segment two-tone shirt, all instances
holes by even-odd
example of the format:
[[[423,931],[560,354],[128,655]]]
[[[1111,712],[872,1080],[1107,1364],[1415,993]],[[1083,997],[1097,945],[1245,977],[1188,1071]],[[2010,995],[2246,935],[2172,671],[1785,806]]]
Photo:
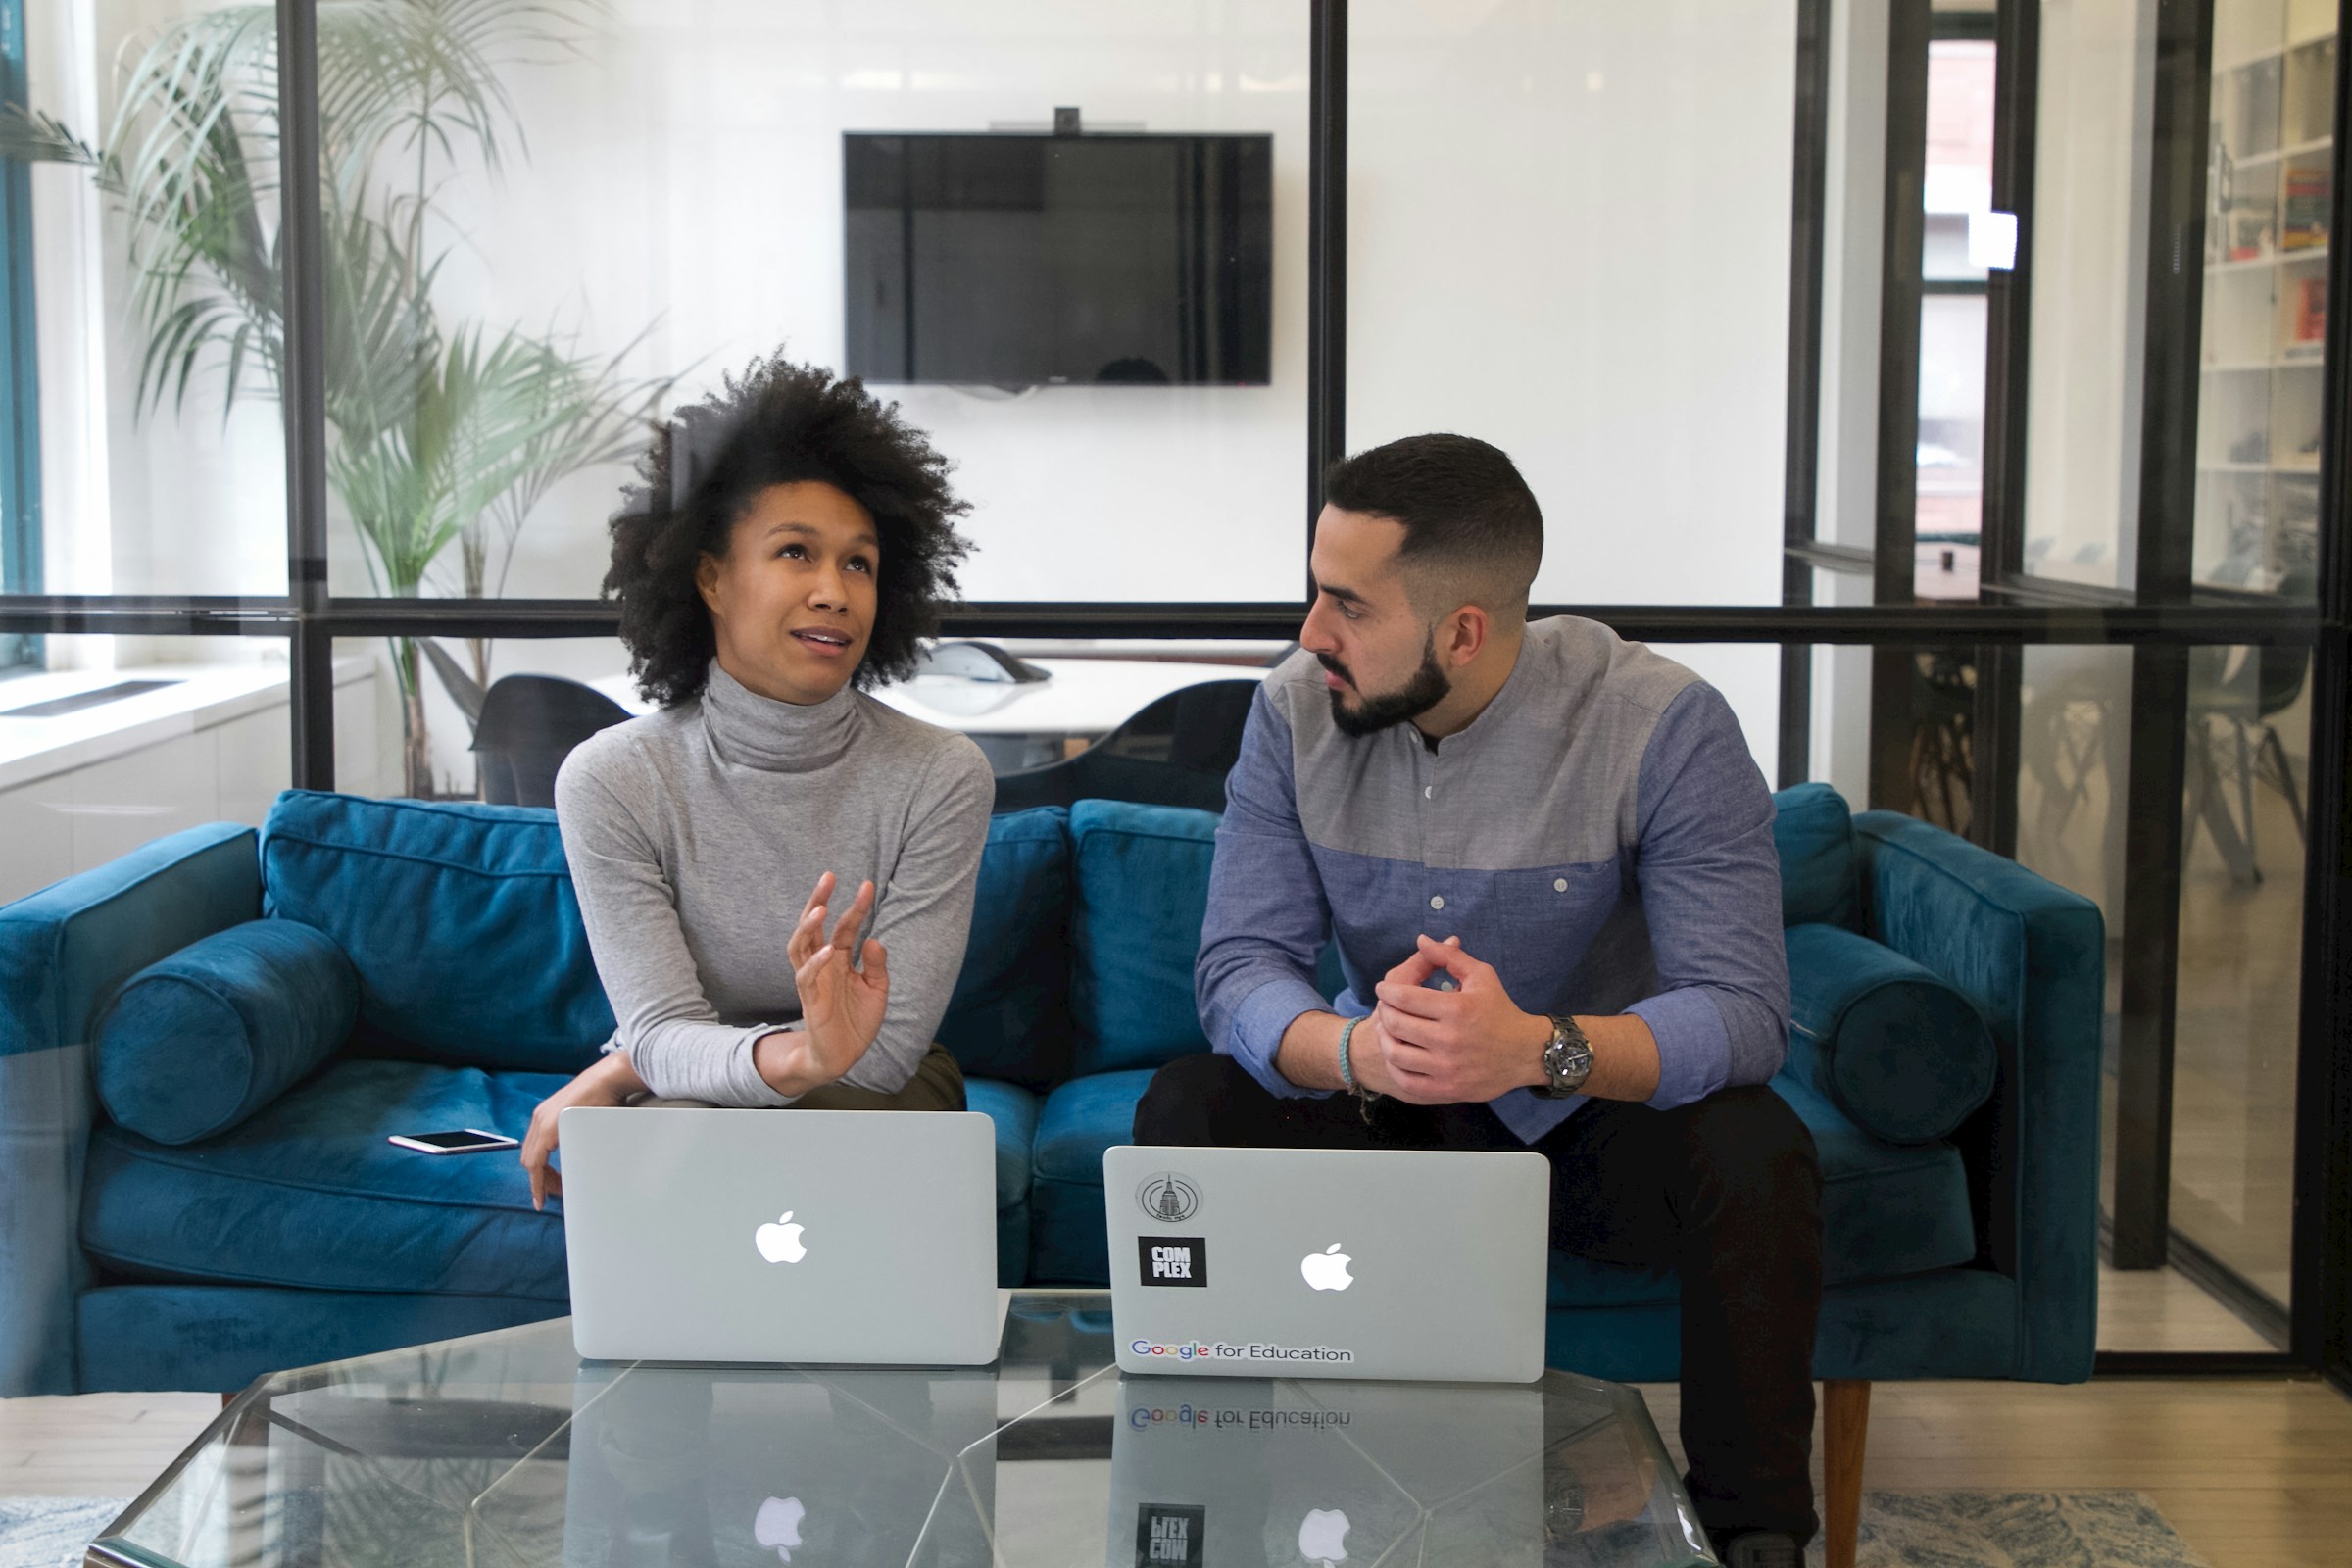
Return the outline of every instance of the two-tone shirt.
[[[1417,936],[1459,937],[1466,953],[1494,966],[1513,1003],[1527,1013],[1642,1016],[1657,1042],[1661,1071],[1652,1106],[1691,1103],[1724,1086],[1766,1082],[1786,1055],[1789,998],[1772,800],[1729,704],[1692,671],[1590,620],[1562,617],[1530,623],[1508,679],[1471,725],[1433,744],[1408,722],[1358,738],[1338,729],[1319,662],[1300,652],[1268,676],[1252,705],[1219,830],[1195,987],[1206,1038],[1277,1096],[1313,1095],[1281,1077],[1274,1060],[1284,1031],[1306,1011],[1369,1014],[1377,982],[1415,951]],[[1584,1103],[1510,1091],[1491,1106],[1519,1138],[1535,1143]],[[1328,1002],[1314,983],[1319,953],[1335,938],[1346,989]]]

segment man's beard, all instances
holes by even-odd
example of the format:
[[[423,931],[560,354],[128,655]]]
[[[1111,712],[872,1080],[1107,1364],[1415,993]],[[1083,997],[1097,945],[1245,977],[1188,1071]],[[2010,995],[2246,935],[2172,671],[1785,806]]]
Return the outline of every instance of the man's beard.
[[[1450,686],[1434,654],[1434,628],[1425,644],[1424,659],[1416,671],[1398,691],[1379,695],[1363,694],[1360,706],[1351,710],[1343,706],[1343,693],[1335,689],[1328,693],[1335,725],[1348,737],[1361,738],[1421,715],[1450,694]],[[1332,658],[1317,653],[1318,660],[1327,670],[1353,684],[1352,676]]]

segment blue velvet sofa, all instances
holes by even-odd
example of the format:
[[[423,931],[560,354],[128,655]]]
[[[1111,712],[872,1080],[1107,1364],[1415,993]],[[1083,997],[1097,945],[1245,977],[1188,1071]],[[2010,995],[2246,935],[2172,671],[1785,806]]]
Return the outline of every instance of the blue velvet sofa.
[[[386,1146],[385,1134],[470,1125],[521,1133],[534,1103],[589,1059],[612,1025],[588,954],[551,811],[288,793],[261,832],[226,824],[181,832],[0,909],[0,1396],[107,1390],[237,1389],[262,1372],[563,1314],[567,1306],[561,1218],[534,1211],[512,1154],[431,1159]],[[1805,786],[1778,798],[1796,1028],[1779,1088],[1815,1131],[1826,1172],[1827,1292],[1815,1371],[1832,1380],[1939,1376],[2080,1380],[2091,1367],[2102,931],[2094,906],[1931,826],[1886,812],[1853,816],[1827,787]],[[970,948],[942,1038],[966,1066],[972,1106],[995,1120],[1001,1272],[1004,1283],[1106,1282],[1100,1153],[1127,1137],[1134,1103],[1156,1064],[1202,1048],[1190,986],[1216,818],[1202,811],[1091,801],[1000,815],[991,826]],[[1554,1259],[1548,1335],[1554,1362],[1612,1379],[1670,1379],[1677,1363],[1674,1279]]]

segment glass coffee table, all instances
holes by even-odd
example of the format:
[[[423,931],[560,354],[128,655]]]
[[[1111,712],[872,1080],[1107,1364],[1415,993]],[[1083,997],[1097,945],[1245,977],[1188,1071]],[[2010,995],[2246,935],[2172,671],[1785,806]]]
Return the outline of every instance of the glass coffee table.
[[[690,1367],[580,1361],[564,1319],[274,1375],[251,1387],[89,1550],[87,1563],[155,1568],[728,1568],[999,1564],[1068,1568],[1231,1568],[1235,1565],[1684,1565],[1710,1562],[1699,1526],[1638,1392],[1556,1372],[1523,1386],[1121,1376],[1116,1369],[1107,1292],[1008,1292],[1001,1360],[988,1368]]]

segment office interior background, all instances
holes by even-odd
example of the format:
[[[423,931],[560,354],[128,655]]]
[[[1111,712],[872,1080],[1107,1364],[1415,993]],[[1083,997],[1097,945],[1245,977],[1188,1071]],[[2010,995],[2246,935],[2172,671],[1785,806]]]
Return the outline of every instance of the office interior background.
[[[5,0],[0,298],[0,903],[205,820],[259,822],[284,787],[475,799],[478,693],[505,675],[558,674],[629,701],[613,609],[598,601],[610,517],[650,414],[701,395],[760,352],[847,367],[845,135],[1048,128],[1062,106],[1095,130],[1271,137],[1270,350],[1262,384],[907,384],[883,387],[955,462],[975,549],[948,631],[1046,664],[1101,705],[1172,686],[1193,665],[1260,668],[1297,631],[1321,469],[1339,454],[1424,429],[1476,433],[1513,454],[1546,509],[1538,612],[1590,613],[1695,667],[1731,699],[1766,777],[1929,817],[2098,902],[2108,932],[2102,1368],[2352,1373],[2352,1055],[2347,1055],[2344,737],[2352,603],[2344,545],[2345,343],[2328,299],[2342,292],[2339,8],[2313,0],[1432,2],[1425,0],[1045,0],[447,5],[460,70],[401,52],[388,6]],[[903,694],[917,712],[983,732],[1004,765],[1067,754],[1125,715],[1064,708],[1024,731],[944,674]],[[173,93],[212,94],[201,137],[161,133]],[[369,358],[395,329],[430,342],[421,372]],[[442,78],[384,84],[396,59]]]

